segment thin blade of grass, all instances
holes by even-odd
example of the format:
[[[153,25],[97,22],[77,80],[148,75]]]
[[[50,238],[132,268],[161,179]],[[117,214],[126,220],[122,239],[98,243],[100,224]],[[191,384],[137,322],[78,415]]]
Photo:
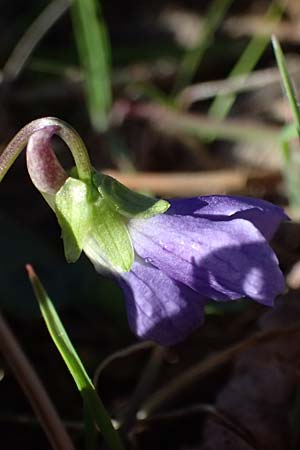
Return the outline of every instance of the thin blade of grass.
[[[281,76],[283,84],[292,112],[297,131],[300,138],[300,113],[297,99],[295,91],[288,71],[286,62],[280,45],[276,37],[272,35],[272,43],[277,63]]]
[[[280,149],[282,154],[283,164],[283,174],[285,191],[288,198],[289,205],[293,208],[297,209],[300,205],[299,184],[299,174],[297,169],[299,168],[299,160],[297,164],[293,157],[292,151],[289,142],[284,140],[281,142]]]
[[[36,19],[32,23],[25,32],[13,50],[3,68],[2,75],[2,81],[12,81],[17,78],[36,47],[38,44],[49,30],[60,18],[64,14],[71,4],[71,0],[54,0],[47,5]]]
[[[81,65],[83,69],[86,87],[87,101],[91,122],[96,131],[102,132],[106,130],[108,123],[108,115],[111,105],[111,85],[110,62],[111,52],[108,37],[104,20],[102,16],[101,7],[100,3],[95,0],[74,0],[71,9],[72,13],[73,27],[76,40]]]
[[[249,43],[230,73],[228,78],[238,77],[237,76],[249,74],[254,68],[264,52],[269,43],[271,33],[270,29],[270,35],[262,36],[254,36]],[[217,96],[209,108],[209,115],[214,118],[223,120],[227,116],[237,96],[234,92],[231,94]],[[272,22],[273,27],[280,19],[284,10],[284,7],[279,5],[278,1],[274,0],[265,15],[265,20]]]
[[[285,92],[289,102],[294,120],[292,124],[284,127],[280,136],[281,146],[280,146],[284,164],[284,173],[287,195],[289,199],[289,203],[291,206],[296,208],[300,206],[300,199],[299,190],[300,186],[299,173],[300,165],[299,156],[299,152],[294,156],[290,146],[290,140],[295,137],[295,133],[300,139],[300,113],[296,93],[294,89],[293,84],[288,71],[286,61],[280,45],[276,37],[272,36],[272,43],[278,67],[282,80]]]
[[[206,51],[213,41],[214,34],[221,22],[227,11],[233,2],[233,0],[214,0],[211,4],[207,12],[204,25],[203,31],[196,46],[185,53],[179,67],[174,89],[176,93],[186,87],[192,80],[197,70]]]
[[[84,405],[89,411],[89,417],[87,417],[87,421],[89,428],[91,424],[90,415],[93,417],[94,423],[101,431],[104,439],[111,450],[123,450],[123,446],[118,433],[113,426],[111,420],[104,407],[75,349],[72,344],[62,323],[52,303],[39,279],[30,265],[26,265],[26,269],[42,314],[51,337],[62,357],[72,376],[83,399]],[[94,436],[91,436],[91,439],[87,441],[91,444],[94,442]]]

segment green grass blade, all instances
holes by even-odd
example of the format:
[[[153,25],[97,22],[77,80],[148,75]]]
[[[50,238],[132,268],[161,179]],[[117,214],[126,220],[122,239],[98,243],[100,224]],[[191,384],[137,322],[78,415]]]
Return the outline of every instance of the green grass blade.
[[[290,77],[288,71],[285,59],[280,45],[276,37],[272,36],[272,42],[274,51],[277,63],[281,76],[285,91],[291,108],[294,120],[297,130],[299,136],[300,138],[300,114],[296,94]]]
[[[234,66],[229,75],[229,78],[247,74],[252,71],[261,57],[269,43],[270,38],[267,34],[266,36],[254,36],[250,41],[246,48],[237,62]],[[221,120],[225,118],[229,112],[236,98],[236,94],[225,95],[217,96],[213,102],[209,110],[209,114],[210,116]],[[280,19],[283,12],[283,8],[279,6],[278,1],[274,0],[271,4],[265,16],[265,21],[272,21],[273,24],[277,23]]]
[[[85,439],[85,450],[96,450],[97,448],[97,436],[98,434],[93,417],[90,411],[89,405],[87,405],[85,401],[84,404],[84,417]]]
[[[292,208],[299,208],[300,204],[299,185],[299,174],[297,169],[299,168],[299,157],[296,162],[291,150],[289,142],[286,140],[282,140],[280,144],[280,148],[282,156],[283,164],[283,174],[285,191],[288,198],[289,204]]]
[[[30,280],[43,317],[46,323],[49,332],[53,340],[72,376],[83,399],[84,407],[89,408],[89,413],[93,418],[95,424],[101,431],[104,439],[111,450],[124,450],[118,433],[114,428],[110,419],[75,349],[72,344],[62,323],[51,301],[31,265],[26,266]],[[90,426],[90,419],[88,416],[87,421]]]
[[[105,25],[101,12],[101,7],[100,2],[93,0],[74,0],[71,9],[72,13],[73,27],[77,45],[81,65],[84,71],[88,107],[91,121],[94,128],[98,131],[103,131],[107,128],[108,122],[108,115],[111,105],[112,98],[111,89],[110,56],[111,56],[110,47]]]
[[[181,62],[175,83],[174,91],[178,92],[188,85],[192,80],[197,70],[206,51],[211,44],[216,30],[220,24],[227,11],[233,2],[233,0],[213,0],[205,18],[204,28],[200,38],[196,46],[186,52]]]
[[[297,136],[300,138],[300,114],[298,106],[296,94],[290,77],[288,71],[285,58],[280,45],[276,37],[272,36],[272,43],[277,63],[281,76],[284,88],[292,111],[294,122],[284,127],[280,137],[281,147],[280,145],[284,166],[284,175],[287,195],[289,200],[289,204],[293,207],[299,207],[300,201],[299,189],[300,185],[299,175],[300,169],[300,156],[298,151],[295,155],[291,150],[289,142]]]

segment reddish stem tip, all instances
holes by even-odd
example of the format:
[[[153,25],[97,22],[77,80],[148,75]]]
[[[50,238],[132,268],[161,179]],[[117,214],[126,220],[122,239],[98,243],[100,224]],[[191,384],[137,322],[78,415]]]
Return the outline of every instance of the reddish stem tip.
[[[36,279],[36,275],[34,270],[31,264],[26,264],[25,267],[28,274],[28,276],[32,281],[35,277]]]

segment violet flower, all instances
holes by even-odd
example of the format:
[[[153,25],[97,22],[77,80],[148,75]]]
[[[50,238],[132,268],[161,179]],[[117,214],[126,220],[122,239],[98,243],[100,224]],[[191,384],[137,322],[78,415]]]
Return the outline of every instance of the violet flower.
[[[111,275],[123,289],[130,328],[139,338],[152,340],[164,345],[172,345],[182,340],[203,322],[205,305],[210,299],[223,302],[248,297],[262,304],[272,306],[275,297],[284,291],[284,278],[279,268],[277,258],[268,243],[273,236],[281,221],[288,218],[282,209],[262,200],[229,196],[208,196],[185,199],[155,200],[130,191],[112,178],[92,171],[84,145],[78,135],[67,125],[56,119],[47,118],[28,125],[21,145],[17,136],[0,160],[0,178],[14,159],[8,155],[18,142],[18,153],[28,140],[27,155],[27,167],[32,180],[56,214],[61,227],[67,261],[75,262],[83,250],[99,272]],[[57,160],[51,146],[52,134],[58,134],[67,142],[74,156],[78,171],[77,175],[68,176]]]
[[[128,225],[135,251],[135,261],[130,271],[118,275],[120,284],[124,291],[129,323],[134,333],[144,339],[150,339],[165,345],[171,345],[183,339],[202,323],[204,318],[204,307],[208,300],[227,301],[248,297],[265,305],[272,306],[275,297],[284,291],[284,279],[278,265],[278,261],[268,242],[274,234],[281,221],[287,218],[282,209],[263,200],[226,196],[206,196],[179,200],[170,200],[171,206],[167,213],[147,219],[132,219]],[[94,260],[95,268],[101,269]]]

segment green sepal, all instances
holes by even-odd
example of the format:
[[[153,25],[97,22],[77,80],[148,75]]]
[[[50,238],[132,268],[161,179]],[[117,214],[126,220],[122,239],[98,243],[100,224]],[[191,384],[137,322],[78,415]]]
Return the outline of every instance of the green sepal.
[[[130,236],[126,225],[122,216],[112,209],[107,201],[100,198],[93,204],[92,217],[92,235],[99,246],[105,260],[109,262],[111,269],[121,272],[126,272],[130,270],[134,260],[134,251]]]
[[[62,236],[64,247],[65,256],[68,262],[75,262],[80,256],[86,236],[89,231],[91,224],[91,212],[90,189],[85,182],[69,177],[64,184],[56,194],[55,199],[55,211],[57,218],[62,230]]]
[[[166,200],[158,200],[133,191],[129,189],[110,176],[102,174],[95,171],[92,177],[93,182],[101,195],[107,200],[116,211],[128,218],[143,218],[145,219],[166,212],[170,205]]]

